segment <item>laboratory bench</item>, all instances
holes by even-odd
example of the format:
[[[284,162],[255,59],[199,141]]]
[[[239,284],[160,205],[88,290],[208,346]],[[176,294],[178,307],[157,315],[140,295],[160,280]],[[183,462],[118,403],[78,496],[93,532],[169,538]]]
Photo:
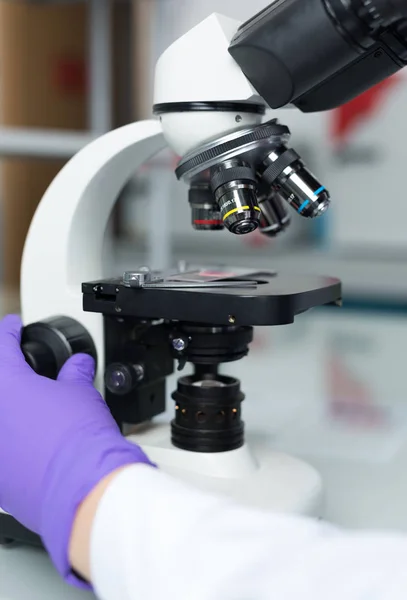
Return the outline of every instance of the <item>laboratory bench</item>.
[[[0,600],[92,600],[95,596],[89,592],[72,588],[62,581],[50,562],[45,552],[38,549],[13,546],[0,548]]]
[[[406,278],[401,277],[406,265],[392,263],[393,289],[389,286],[389,267],[376,265],[374,282],[381,285],[382,298],[355,310],[357,295],[348,294],[355,302],[345,302],[345,309],[333,308],[315,310],[300,316],[291,327],[258,328],[249,356],[239,362],[222,366],[222,372],[240,378],[246,398],[242,409],[247,429],[267,439],[270,449],[289,453],[310,463],[321,473],[325,489],[323,518],[342,526],[360,529],[383,529],[407,532],[407,383],[404,375],[407,338],[407,300]],[[14,546],[0,549],[0,600],[70,600],[92,598],[92,594],[72,589],[59,580],[46,555],[39,550]],[[368,272],[362,266],[358,275],[356,261],[348,265],[348,275],[343,261],[337,265],[351,284],[350,271],[354,270],[353,285],[368,286],[372,279],[359,274]],[[172,411],[171,392],[175,389],[176,375],[168,379],[168,414],[161,418],[171,419]],[[318,268],[341,275],[331,264],[324,265],[322,259]],[[290,268],[295,264],[288,258],[275,261]],[[394,305],[394,310],[383,310],[385,299]],[[305,256],[301,265],[305,269],[307,261]],[[358,296],[369,298],[369,292]]]

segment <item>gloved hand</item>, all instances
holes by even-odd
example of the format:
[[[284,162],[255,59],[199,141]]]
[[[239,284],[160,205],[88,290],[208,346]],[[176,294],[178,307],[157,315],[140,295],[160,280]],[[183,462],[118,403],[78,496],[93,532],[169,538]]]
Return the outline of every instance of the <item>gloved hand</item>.
[[[68,559],[68,548],[73,521],[78,507],[93,488],[106,476],[123,466],[134,463],[150,464],[142,450],[124,439],[107,406],[93,385],[95,367],[93,359],[86,355],[75,355],[65,364],[56,382],[37,375],[26,362],[20,347],[22,323],[18,316],[9,316],[0,321],[0,506],[28,528],[40,535],[58,570],[67,581],[84,586],[71,571]]]

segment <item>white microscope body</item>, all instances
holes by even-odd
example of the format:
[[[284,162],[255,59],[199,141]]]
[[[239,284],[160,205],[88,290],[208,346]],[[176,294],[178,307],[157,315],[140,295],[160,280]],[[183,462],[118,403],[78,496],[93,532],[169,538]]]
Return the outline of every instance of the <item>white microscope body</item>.
[[[135,123],[104,135],[79,152],[61,171],[47,190],[33,219],[25,247],[22,265],[21,295],[24,324],[29,324],[58,314],[72,317],[86,328],[95,342],[98,358],[97,386],[103,394],[104,340],[102,315],[82,312],[81,283],[113,275],[112,266],[102,252],[108,220],[121,189],[139,167],[168,145],[177,155],[182,156],[207,140],[227,134],[243,127],[261,124],[262,116],[253,112],[208,110],[196,112],[184,112],[181,105],[180,111],[161,115],[160,119]],[[254,439],[238,450],[214,454],[182,451],[171,445],[169,425],[147,426],[142,433],[131,437],[164,470],[200,487],[232,496],[243,503],[268,509],[315,515],[319,514],[322,485],[319,475],[313,468],[296,459],[273,452],[264,441]],[[249,107],[252,102],[264,104],[228,52],[228,46],[240,23],[226,17],[214,14],[173,44],[157,62],[155,88],[155,104],[195,102],[238,102]]]

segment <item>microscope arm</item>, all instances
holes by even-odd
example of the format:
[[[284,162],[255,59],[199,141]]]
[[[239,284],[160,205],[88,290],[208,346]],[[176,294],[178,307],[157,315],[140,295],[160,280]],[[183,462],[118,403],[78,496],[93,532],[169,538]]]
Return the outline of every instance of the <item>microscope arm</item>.
[[[83,313],[81,286],[82,282],[112,275],[109,265],[104,261],[103,250],[106,229],[111,212],[122,188],[139,167],[166,146],[159,121],[143,121],[126,126],[107,134],[92,142],[69,161],[54,180],[43,197],[33,219],[25,245],[22,263],[21,286],[21,304],[24,323],[32,323],[54,315],[63,315],[74,318],[88,330],[95,343],[100,366],[103,366],[104,354],[102,315]],[[99,368],[98,383],[100,387],[102,374]]]

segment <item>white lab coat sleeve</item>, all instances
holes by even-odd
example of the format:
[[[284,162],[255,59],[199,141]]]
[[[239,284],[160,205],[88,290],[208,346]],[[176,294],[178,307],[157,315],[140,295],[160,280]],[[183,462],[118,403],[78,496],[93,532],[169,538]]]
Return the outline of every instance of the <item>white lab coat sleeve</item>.
[[[123,471],[112,483],[101,500],[94,523],[91,539],[91,571],[95,591],[101,600],[345,600],[407,600],[407,537],[401,535],[381,534],[346,533],[316,521],[298,517],[272,514],[241,507],[225,499],[204,494],[148,466],[136,465]]]

